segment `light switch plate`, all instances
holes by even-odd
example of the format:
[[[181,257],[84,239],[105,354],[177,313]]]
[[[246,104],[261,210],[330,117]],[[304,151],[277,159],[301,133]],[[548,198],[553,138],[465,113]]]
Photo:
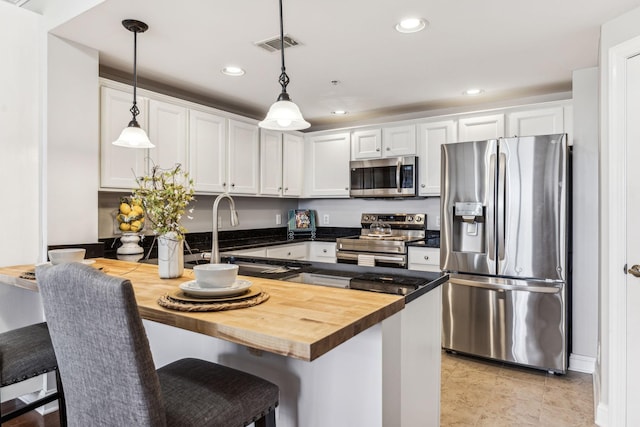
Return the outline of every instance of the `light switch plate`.
[[[330,221],[330,216],[328,214],[324,214],[323,217],[323,225],[329,225]]]

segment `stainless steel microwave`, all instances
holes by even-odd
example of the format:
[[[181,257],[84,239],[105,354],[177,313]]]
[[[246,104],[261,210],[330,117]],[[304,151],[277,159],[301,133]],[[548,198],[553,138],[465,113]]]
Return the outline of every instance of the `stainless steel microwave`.
[[[405,157],[400,157],[353,161],[350,162],[350,197],[412,197],[417,195],[418,161],[416,156],[409,156]]]

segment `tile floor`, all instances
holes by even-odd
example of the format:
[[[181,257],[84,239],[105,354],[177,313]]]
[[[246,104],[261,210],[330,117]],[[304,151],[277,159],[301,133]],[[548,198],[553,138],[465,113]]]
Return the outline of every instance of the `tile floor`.
[[[595,426],[593,419],[593,399],[592,376],[571,371],[565,376],[553,376],[541,371],[531,370],[442,352],[442,364],[441,427],[465,426],[482,427],[523,427],[528,426],[551,427],[588,427]],[[7,423],[5,427],[59,427],[57,412],[43,417],[33,412]],[[5,410],[12,409],[12,404],[8,403],[2,405]]]
[[[542,371],[532,370],[494,362],[481,360],[442,352],[441,405],[441,427],[462,426],[502,427],[510,426],[579,427],[594,426],[593,385],[591,375],[571,371],[565,376],[552,375]]]

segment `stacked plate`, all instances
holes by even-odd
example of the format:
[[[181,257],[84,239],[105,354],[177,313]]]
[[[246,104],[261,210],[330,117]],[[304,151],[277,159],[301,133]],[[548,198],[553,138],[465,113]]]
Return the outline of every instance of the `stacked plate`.
[[[252,282],[247,280],[237,279],[231,286],[225,287],[203,287],[195,280],[183,283],[179,285],[180,289],[186,294],[193,297],[207,298],[224,297],[237,296],[245,293],[252,287]]]

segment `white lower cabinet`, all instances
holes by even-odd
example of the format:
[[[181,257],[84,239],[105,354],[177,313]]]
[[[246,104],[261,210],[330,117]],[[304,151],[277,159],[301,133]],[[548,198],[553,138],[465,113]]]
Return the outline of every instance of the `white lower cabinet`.
[[[268,258],[289,259],[303,260],[307,259],[307,246],[303,241],[302,243],[288,244],[272,246],[266,248],[266,255]]]
[[[440,272],[440,248],[438,248],[408,247],[408,269],[413,270],[436,272]]]
[[[309,261],[315,261],[320,262],[335,263],[337,262],[336,253],[336,243],[332,242],[320,242],[315,241],[311,242],[308,242],[309,246]]]
[[[225,251],[221,253],[224,256],[234,255],[238,256],[255,257],[266,257],[266,248],[257,248],[237,250]]]

